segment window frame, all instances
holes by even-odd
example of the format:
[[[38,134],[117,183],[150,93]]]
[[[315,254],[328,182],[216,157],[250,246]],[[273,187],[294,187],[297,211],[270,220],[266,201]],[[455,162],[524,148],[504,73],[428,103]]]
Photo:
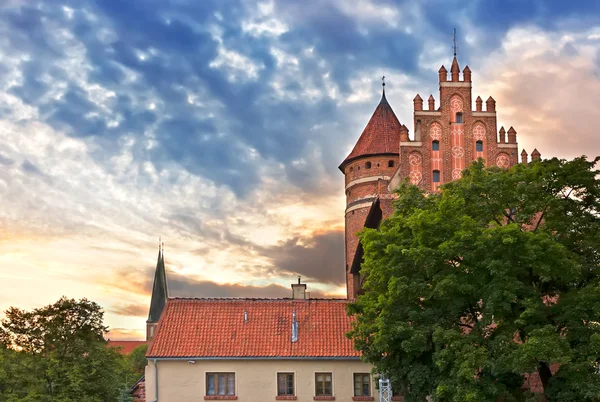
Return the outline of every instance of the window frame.
[[[230,396],[237,396],[236,389],[236,372],[227,372],[205,372],[205,396],[213,397]],[[219,393],[219,376],[223,375],[225,376],[225,384],[224,393],[222,394]],[[209,376],[214,376],[214,394],[209,394]],[[229,393],[229,378],[231,375],[233,378],[233,393]]]
[[[465,123],[464,122],[464,116],[463,112],[456,112],[455,122],[461,124]]]
[[[315,396],[334,396],[334,379],[333,372],[315,372],[314,375],[314,383],[315,387],[314,390]],[[324,380],[326,375],[330,375],[331,377],[330,385],[331,393],[329,394],[325,393],[325,390],[327,381],[323,380],[321,383],[323,386],[323,390],[322,388],[323,393],[319,393],[317,377],[319,375],[324,375]]]
[[[280,372],[276,372],[276,395],[279,396],[295,396],[296,394],[296,377],[295,372],[291,371],[284,371]],[[279,379],[281,375],[282,375],[286,376],[286,389],[287,387],[287,376],[293,376],[292,377],[292,393],[280,393],[279,384]],[[287,388],[286,391],[288,391]]]
[[[368,160],[365,164],[365,169],[371,169],[372,165],[373,164],[369,161]]]
[[[433,140],[431,144],[432,151],[439,151],[440,149],[440,141],[438,140]]]
[[[395,164],[394,160],[389,160],[388,162],[388,166],[389,168],[393,168],[395,165]]]
[[[372,382],[371,375],[370,373],[360,372],[357,372],[353,373],[353,396],[356,397],[369,397],[373,396]],[[356,382],[357,376],[360,376],[361,380],[361,392],[358,396],[356,393],[357,389],[356,388]],[[364,386],[364,378],[367,377],[368,379],[368,394],[366,394],[366,395],[362,393],[363,389],[362,386]]]
[[[441,181],[441,175],[439,170],[433,170],[432,173],[432,182],[435,183],[440,183]],[[436,178],[436,173],[437,175],[437,181],[435,180]]]
[[[484,146],[483,141],[481,140],[477,140],[475,144],[475,148],[476,152],[483,152]],[[482,149],[479,149],[480,148]]]

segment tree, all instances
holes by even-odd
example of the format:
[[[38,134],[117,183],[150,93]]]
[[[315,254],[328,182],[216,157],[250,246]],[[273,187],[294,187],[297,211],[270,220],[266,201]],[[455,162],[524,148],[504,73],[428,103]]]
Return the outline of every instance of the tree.
[[[439,193],[425,195],[416,187],[405,184],[399,188],[394,214],[382,223],[380,230],[366,229],[359,235],[365,252],[362,270],[367,276],[363,294],[347,309],[355,318],[352,331],[348,335],[366,360],[374,364],[377,371],[388,375],[395,389],[404,393],[407,402],[424,400],[428,395],[436,401],[534,401],[543,396],[522,390],[525,373],[539,374],[547,400],[553,401],[600,401],[600,376],[597,371],[600,354],[600,185],[594,165],[600,158],[590,161],[582,157],[571,161],[554,159],[517,165],[509,170],[485,168],[481,159],[463,172],[463,179],[445,185]]]
[[[145,372],[145,368],[147,364],[147,360],[145,356],[148,348],[148,344],[144,344],[136,347],[131,351],[127,357],[128,364],[133,375],[133,383],[143,376]]]
[[[25,386],[20,389],[8,387],[0,394],[1,400],[23,400],[50,401],[96,401],[100,402],[116,400],[125,385],[123,380],[128,369],[125,360],[117,350],[107,347],[103,336],[107,329],[103,324],[103,311],[96,303],[83,299],[78,301],[64,297],[54,304],[29,311],[25,311],[12,307],[6,311],[6,318],[0,323],[0,343],[4,345],[2,351],[8,360],[20,357],[22,361],[30,362],[30,369],[22,375],[36,386]],[[16,374],[7,375],[8,381],[14,381]],[[21,399],[16,396],[17,391],[21,394]]]

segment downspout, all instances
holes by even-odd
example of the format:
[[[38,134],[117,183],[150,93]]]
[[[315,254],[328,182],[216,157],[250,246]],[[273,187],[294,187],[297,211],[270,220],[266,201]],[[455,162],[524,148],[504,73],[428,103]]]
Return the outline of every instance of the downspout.
[[[157,359],[154,359],[154,363],[155,379],[155,398],[153,402],[158,402],[158,374]]]

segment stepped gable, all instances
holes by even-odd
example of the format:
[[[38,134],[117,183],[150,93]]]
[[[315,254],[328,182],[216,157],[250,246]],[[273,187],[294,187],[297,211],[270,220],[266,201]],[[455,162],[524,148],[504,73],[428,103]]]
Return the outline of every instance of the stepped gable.
[[[354,159],[365,156],[386,154],[395,155],[399,155],[399,148],[401,124],[394,113],[385,96],[384,91],[381,100],[368,123],[350,154],[345,159],[338,168],[343,171],[345,166]]]

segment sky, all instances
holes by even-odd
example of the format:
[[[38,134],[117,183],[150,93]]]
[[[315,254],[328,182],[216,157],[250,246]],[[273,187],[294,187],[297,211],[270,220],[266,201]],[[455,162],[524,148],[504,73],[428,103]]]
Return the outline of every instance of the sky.
[[[300,274],[314,296],[341,297],[345,296],[343,220],[344,207],[343,176],[337,168],[356,142],[381,96],[381,76],[386,75],[386,95],[400,121],[412,130],[412,100],[416,94],[438,97],[437,69],[452,62],[452,29],[457,28],[458,60],[473,71],[473,95],[497,100],[498,125],[517,129],[519,145],[530,153],[535,147],[546,157],[600,156],[600,137],[597,133],[600,99],[600,1],[487,0],[471,1],[279,0],[122,0],[3,0],[0,11],[0,311],[12,306],[29,309],[53,303],[61,297],[87,298],[101,304],[113,339],[143,339],[160,236],[164,242],[170,297],[288,297],[291,284]]]

